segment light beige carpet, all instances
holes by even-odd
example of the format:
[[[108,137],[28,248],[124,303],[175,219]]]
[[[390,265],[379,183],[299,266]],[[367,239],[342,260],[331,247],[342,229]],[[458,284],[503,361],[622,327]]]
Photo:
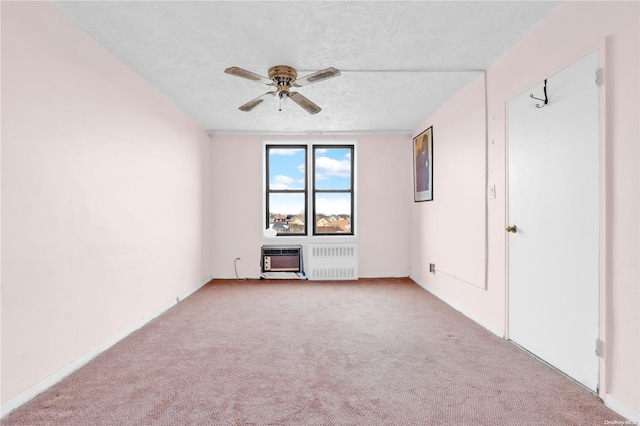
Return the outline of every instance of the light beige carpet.
[[[273,281],[214,281],[101,355],[80,370],[3,419],[2,425],[548,425],[604,425],[606,420],[624,420],[603,405],[598,398],[508,342],[498,338],[429,294],[409,279],[373,279],[341,282]]]

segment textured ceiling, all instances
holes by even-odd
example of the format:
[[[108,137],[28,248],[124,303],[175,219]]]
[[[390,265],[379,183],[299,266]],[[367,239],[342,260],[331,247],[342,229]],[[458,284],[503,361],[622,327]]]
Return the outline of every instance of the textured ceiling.
[[[308,132],[361,132],[412,131],[442,104],[521,41],[558,6],[560,2],[526,1],[341,1],[337,2],[153,1],[53,1],[53,5],[209,131],[289,133]],[[282,64],[295,67],[300,77],[330,66],[341,69],[341,76],[296,89],[324,109],[318,114],[310,115],[291,101],[279,113],[276,98],[264,103],[251,112],[240,112],[239,106],[270,90],[269,86],[225,74],[224,69],[234,65],[265,76],[269,67]]]

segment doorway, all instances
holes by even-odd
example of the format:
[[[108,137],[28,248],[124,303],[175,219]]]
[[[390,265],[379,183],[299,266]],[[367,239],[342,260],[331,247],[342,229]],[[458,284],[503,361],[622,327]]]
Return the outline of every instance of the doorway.
[[[598,53],[594,52],[508,102],[508,316],[509,338],[514,342],[593,391],[598,389],[598,357],[596,352],[598,332],[599,256],[599,92],[596,81]]]

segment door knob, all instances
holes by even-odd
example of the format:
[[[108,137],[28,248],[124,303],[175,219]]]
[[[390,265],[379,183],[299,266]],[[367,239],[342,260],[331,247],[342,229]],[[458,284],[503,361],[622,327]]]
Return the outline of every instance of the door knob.
[[[515,225],[511,226],[507,226],[506,229],[507,232],[516,233],[517,231],[517,226]]]

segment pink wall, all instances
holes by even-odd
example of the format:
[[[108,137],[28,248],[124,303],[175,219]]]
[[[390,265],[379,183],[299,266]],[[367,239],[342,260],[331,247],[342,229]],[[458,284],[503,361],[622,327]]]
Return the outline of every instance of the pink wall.
[[[415,203],[412,209],[412,218],[415,229],[411,236],[412,277],[421,284],[429,285],[434,292],[444,289],[450,292],[440,295],[450,297],[455,294],[472,294],[474,298],[487,299],[485,272],[485,207],[485,171],[486,165],[485,138],[484,78],[481,74],[476,80],[450,100],[445,108],[440,109],[415,132],[418,133],[427,127],[433,125],[434,148],[434,201]],[[484,309],[484,304],[475,304],[466,311],[477,320],[482,319],[485,325],[499,327],[503,320],[501,314],[493,309]],[[434,282],[435,275],[429,272],[429,263],[436,265],[438,281]]]
[[[640,2],[568,2],[520,44],[488,70],[488,134],[489,184],[496,184],[497,197],[488,201],[488,247],[488,287],[486,291],[445,275],[428,273],[427,259],[443,255],[452,265],[459,260],[453,250],[456,245],[477,243],[471,236],[468,241],[430,241],[413,233],[411,247],[413,278],[452,304],[499,334],[506,329],[506,239],[505,226],[506,102],[540,81],[598,48],[605,68],[604,104],[602,109],[606,126],[602,133],[605,150],[603,159],[605,189],[602,193],[602,247],[601,336],[604,343],[604,361],[601,365],[601,395],[612,404],[620,403],[637,416],[640,411],[640,332],[639,301],[640,204],[639,101]],[[475,119],[484,113],[484,97],[481,91],[482,79],[477,79],[417,128],[416,133],[430,125],[434,126],[436,157],[436,201],[442,187],[440,159],[454,154],[462,138],[479,147],[485,143],[483,124]],[[416,204],[412,211],[412,228],[423,230],[449,229],[460,223],[459,213],[447,217],[442,214],[443,207],[436,202]],[[483,176],[475,164],[463,163],[455,169],[471,183]],[[469,256],[476,260],[484,255],[477,247]],[[464,105],[476,105],[477,112],[465,110]]]
[[[409,253],[411,229],[410,224],[410,208],[413,198],[413,190],[411,183],[413,174],[412,163],[412,142],[410,136],[359,136],[358,172],[359,208],[359,276],[366,277],[408,276],[410,272],[410,258]]]
[[[265,244],[278,244],[292,242],[305,246],[309,239],[297,239],[290,237],[267,241],[262,237],[262,224],[263,140],[276,141],[354,140],[357,144],[357,192],[358,204],[357,225],[359,249],[359,276],[367,277],[407,276],[409,272],[409,208],[412,198],[410,137],[394,135],[314,136],[231,135],[213,135],[212,160],[213,181],[217,183],[212,191],[215,202],[213,215],[217,222],[212,237],[215,262],[213,273],[216,277],[235,278],[234,259],[239,256],[238,273],[241,277],[258,277],[260,273],[259,264],[260,245]],[[351,237],[327,237],[323,242],[352,241]]]
[[[2,2],[2,399],[3,403],[116,335],[206,279],[210,273],[208,242],[204,230],[210,223],[206,169],[210,140],[205,131],[46,2]]]
[[[234,278],[234,259],[239,256],[238,271],[241,276],[258,277],[262,202],[262,140],[267,139],[336,139],[328,136],[290,137],[218,135],[208,139],[201,128],[45,2],[2,2],[2,307],[2,402],[8,399],[96,347],[210,276]],[[497,198],[488,201],[488,286],[484,290],[484,83],[481,76],[416,129],[416,133],[433,124],[435,140],[435,202],[412,203],[411,137],[405,136],[353,136],[358,142],[360,276],[410,276],[496,332],[505,331],[505,104],[507,100],[596,48],[605,50],[607,204],[603,312],[605,351],[602,390],[638,412],[640,408],[639,336],[640,184],[638,141],[639,10],[637,2],[570,2],[488,71],[489,182],[497,187]],[[429,262],[458,277],[428,274]]]

